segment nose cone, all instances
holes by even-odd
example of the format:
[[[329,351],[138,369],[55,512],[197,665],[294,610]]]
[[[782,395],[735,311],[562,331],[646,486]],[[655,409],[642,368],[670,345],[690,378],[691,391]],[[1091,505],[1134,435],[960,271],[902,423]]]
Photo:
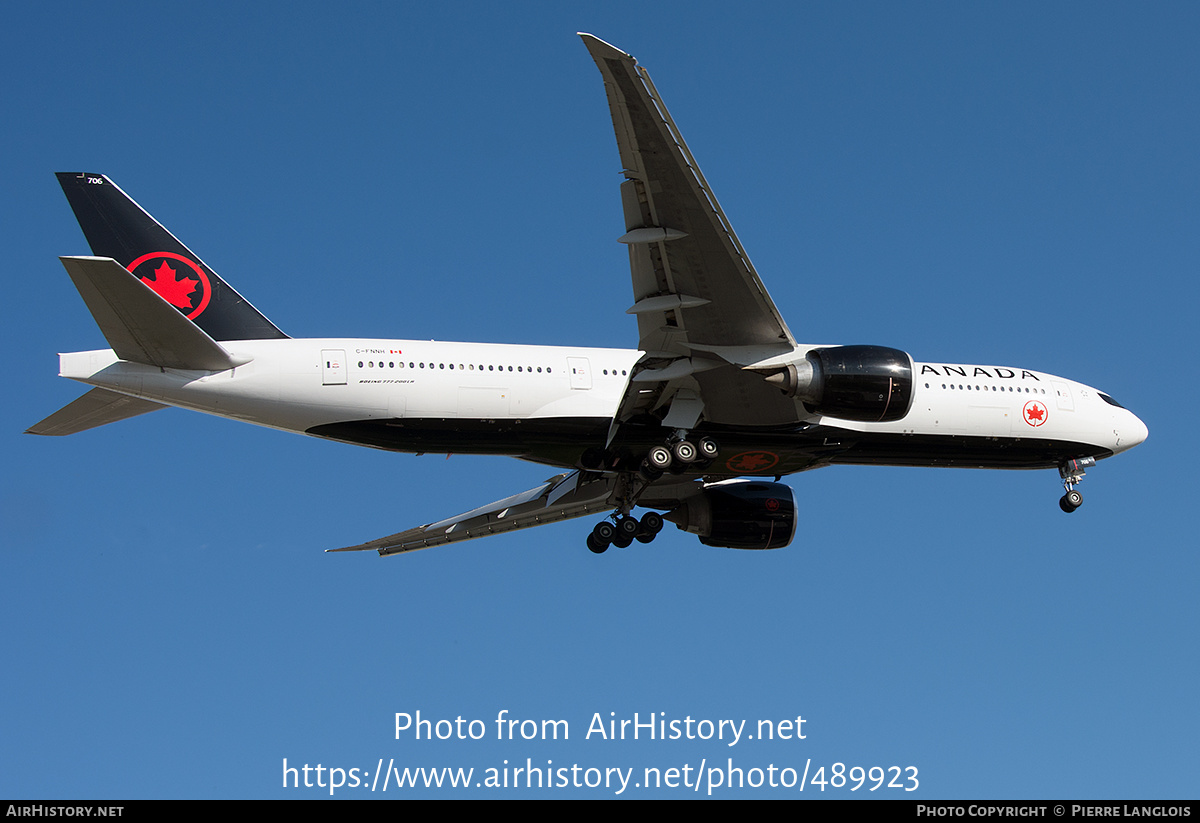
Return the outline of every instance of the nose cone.
[[[1148,435],[1148,428],[1137,416],[1127,410],[1122,409],[1122,414],[1115,420],[1113,433],[1115,442],[1114,452],[1118,453],[1132,448],[1144,442]]]

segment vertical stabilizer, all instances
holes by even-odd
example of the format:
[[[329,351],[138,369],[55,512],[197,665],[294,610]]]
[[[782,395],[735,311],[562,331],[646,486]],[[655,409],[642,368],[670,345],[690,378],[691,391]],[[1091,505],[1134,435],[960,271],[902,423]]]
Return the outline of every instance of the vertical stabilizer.
[[[57,177],[93,252],[98,257],[112,258],[156,292],[216,341],[283,338],[287,336],[109,179],[104,175],[89,173],[58,173]]]

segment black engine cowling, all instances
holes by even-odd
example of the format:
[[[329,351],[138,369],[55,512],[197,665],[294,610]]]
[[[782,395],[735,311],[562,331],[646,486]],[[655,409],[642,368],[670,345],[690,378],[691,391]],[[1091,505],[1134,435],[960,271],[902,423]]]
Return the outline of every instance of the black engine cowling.
[[[854,345],[816,349],[807,353],[806,359],[766,378],[770,382],[780,387],[787,396],[800,398],[810,412],[832,417],[863,422],[883,422],[899,420],[906,415],[911,405],[913,386],[912,360],[907,353],[893,348],[865,345]]]
[[[796,520],[796,509],[792,488],[781,483],[747,480],[731,480],[707,486],[698,494],[685,499],[682,504],[663,516],[684,530],[698,535],[701,542],[710,546],[741,549],[767,549],[782,548],[790,543],[794,535]]]

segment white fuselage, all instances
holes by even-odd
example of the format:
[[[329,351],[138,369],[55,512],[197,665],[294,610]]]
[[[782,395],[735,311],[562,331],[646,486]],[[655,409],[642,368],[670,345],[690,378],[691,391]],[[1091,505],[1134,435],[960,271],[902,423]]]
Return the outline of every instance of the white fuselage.
[[[60,374],[83,383],[166,404],[289,431],[326,436],[403,451],[452,451],[427,437],[419,446],[390,445],[327,433],[319,428],[338,424],[417,425],[437,420],[440,431],[469,423],[479,432],[496,425],[495,440],[470,450],[482,453],[513,454],[503,432],[524,422],[531,437],[540,421],[612,421],[640,354],[633,350],[396,340],[317,338],[233,341],[223,344],[236,356],[250,361],[224,372],[178,371],[122,361],[109,349],[60,355]],[[914,362],[913,403],[903,419],[885,423],[854,422],[808,414],[797,399],[797,418],[806,431],[858,433],[876,439],[944,438],[1019,443],[1077,444],[1104,458],[1144,441],[1147,429],[1137,417],[1083,384],[1035,371],[1014,368]],[[884,454],[846,461],[898,464],[1033,468],[1004,456],[991,463],[974,448],[969,459],[955,460],[917,448],[906,454],[889,447]]]

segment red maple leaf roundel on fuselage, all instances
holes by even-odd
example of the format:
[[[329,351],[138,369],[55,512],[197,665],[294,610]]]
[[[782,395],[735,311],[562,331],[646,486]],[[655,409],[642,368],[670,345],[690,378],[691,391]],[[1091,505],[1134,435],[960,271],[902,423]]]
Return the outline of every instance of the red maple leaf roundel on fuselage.
[[[1048,416],[1046,407],[1038,401],[1030,401],[1024,405],[1024,418],[1026,423],[1033,427],[1038,427],[1042,425],[1046,422]]]
[[[164,259],[161,265],[153,271],[156,279],[152,281],[144,277],[140,279],[173,306],[185,309],[192,309],[192,300],[190,296],[195,290],[198,284],[198,280],[194,278],[184,277],[176,279],[176,270],[171,268]]]
[[[726,467],[730,470],[738,473],[751,474],[762,473],[775,466],[779,461],[779,456],[773,452],[765,451],[746,451],[733,456],[726,461]]]

